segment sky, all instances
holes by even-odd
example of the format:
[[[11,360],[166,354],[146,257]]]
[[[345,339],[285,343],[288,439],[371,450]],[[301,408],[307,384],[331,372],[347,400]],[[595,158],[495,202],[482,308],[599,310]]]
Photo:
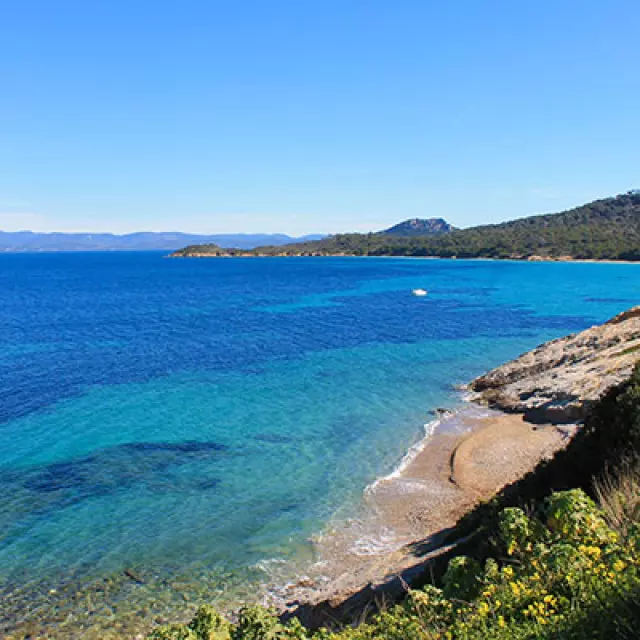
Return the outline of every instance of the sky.
[[[632,0],[260,0],[3,0],[0,4],[0,230],[91,231],[283,232],[293,234],[376,230],[410,217],[442,217],[461,227],[559,210],[640,187],[640,1]]]

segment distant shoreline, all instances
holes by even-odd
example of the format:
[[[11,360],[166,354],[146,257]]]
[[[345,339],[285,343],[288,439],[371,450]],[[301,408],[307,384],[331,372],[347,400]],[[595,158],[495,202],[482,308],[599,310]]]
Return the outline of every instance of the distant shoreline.
[[[525,262],[538,263],[542,262],[596,264],[640,264],[640,260],[587,259],[581,258],[556,258],[536,257],[536,259],[526,258],[496,258],[474,257],[454,258],[437,256],[369,255],[336,254],[316,255],[279,255],[253,254],[249,253],[236,255],[193,254],[182,255],[175,251],[167,254],[167,249],[46,249],[42,250],[0,250],[0,256],[59,255],[77,254],[81,255],[96,254],[158,254],[163,258],[207,259],[211,258],[226,259],[251,259],[266,258],[270,259],[283,258],[291,259],[302,258],[339,258],[362,259],[391,259],[453,261],[512,262],[521,263]]]
[[[183,255],[176,252],[163,256],[167,258],[206,259],[258,259],[262,258],[271,259],[284,258],[288,259],[305,258],[340,258],[363,259],[400,259],[423,260],[437,260],[458,262],[471,261],[496,262],[537,263],[552,263],[613,264],[640,264],[640,260],[635,261],[631,260],[598,259],[570,258],[565,257],[559,258],[537,256],[533,257],[519,258],[512,257],[506,258],[464,257],[465,258],[434,256],[355,255],[348,254],[298,255],[279,255],[257,254],[220,255],[200,253]]]

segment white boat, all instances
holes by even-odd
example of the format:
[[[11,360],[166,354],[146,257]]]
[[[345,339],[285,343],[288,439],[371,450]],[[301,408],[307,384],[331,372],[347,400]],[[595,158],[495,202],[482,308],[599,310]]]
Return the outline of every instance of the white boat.
[[[426,296],[428,292],[424,289],[413,289],[411,293],[415,296]]]

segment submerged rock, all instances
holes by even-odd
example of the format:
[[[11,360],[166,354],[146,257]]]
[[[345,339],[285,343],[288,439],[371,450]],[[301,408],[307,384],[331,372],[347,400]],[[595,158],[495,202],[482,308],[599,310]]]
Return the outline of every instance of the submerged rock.
[[[196,490],[215,490],[221,480],[211,475],[211,467],[229,449],[221,443],[205,441],[183,441],[179,442],[143,442],[125,443],[97,450],[91,454],[46,464],[4,469],[0,469],[0,499],[4,498],[7,504],[17,504],[24,515],[33,514],[41,515],[49,511],[55,511],[76,505],[93,498],[115,494],[134,486],[156,492],[190,492]],[[188,464],[201,464],[201,475],[180,474],[180,468]],[[7,520],[9,514],[0,512],[0,531]]]
[[[139,584],[144,584],[145,582],[143,578],[134,570],[129,568],[128,568],[123,571],[123,574],[135,582]]]
[[[478,393],[477,399],[495,408],[510,412],[524,413],[526,418],[532,422],[572,423],[581,421],[589,408],[608,388],[621,382],[629,376],[635,363],[640,359],[640,305],[620,314],[602,325],[595,326],[582,332],[548,342],[477,378],[470,383],[470,389]]]

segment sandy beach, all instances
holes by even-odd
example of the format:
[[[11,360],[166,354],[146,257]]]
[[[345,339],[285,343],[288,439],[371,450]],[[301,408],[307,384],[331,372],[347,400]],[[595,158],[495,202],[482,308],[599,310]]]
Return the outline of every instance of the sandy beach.
[[[275,603],[294,611],[312,625],[330,615],[342,616],[361,609],[364,601],[378,591],[391,593],[404,587],[403,582],[421,571],[426,559],[443,551],[438,541],[469,509],[534,468],[536,464],[567,444],[577,427],[570,425],[534,425],[525,421],[522,415],[490,411],[471,405],[439,420],[432,434],[410,454],[397,471],[371,485],[364,494],[364,515],[327,532],[316,541],[317,560],[309,575],[272,594]]]

